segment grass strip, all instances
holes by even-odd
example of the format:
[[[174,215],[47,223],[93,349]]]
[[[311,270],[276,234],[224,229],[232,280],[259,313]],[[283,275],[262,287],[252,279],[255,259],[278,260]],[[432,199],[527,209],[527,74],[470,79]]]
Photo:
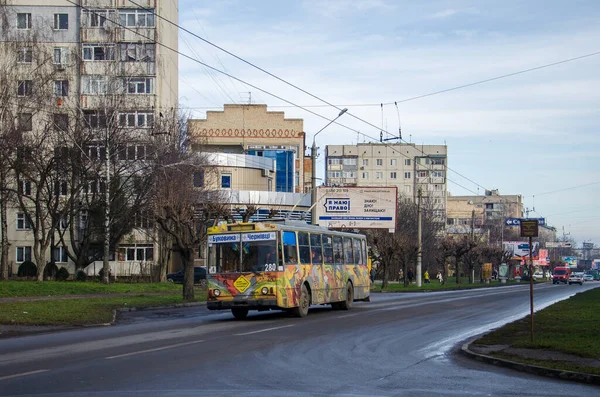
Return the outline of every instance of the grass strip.
[[[421,292],[440,291],[453,290],[474,289],[481,288],[498,287],[510,285],[528,285],[528,282],[523,281],[519,283],[513,280],[508,281],[505,283],[501,283],[498,281],[492,281],[489,283],[481,283],[478,281],[472,284],[468,284],[468,279],[462,280],[460,284],[456,284],[455,280],[451,279],[442,284],[436,281],[426,284],[423,283],[421,287],[417,287],[416,284],[410,284],[406,287],[401,283],[388,284],[386,288],[382,290],[381,288],[381,284],[372,285],[371,290],[375,292],[379,291],[390,292]]]
[[[530,340],[530,321],[529,316],[509,324],[482,337],[475,341],[474,344],[485,345],[505,345],[515,348],[541,349],[560,352],[586,358],[600,358],[600,344],[594,342],[594,335],[600,322],[600,287],[579,293],[569,299],[557,303],[535,313],[534,344]],[[559,361],[543,361],[544,366],[560,369],[575,368],[585,368],[583,372],[599,374],[600,368],[580,365]],[[507,358],[515,361],[524,360],[511,355]],[[501,352],[491,354],[497,356],[507,356]],[[533,356],[530,361],[536,361]]]
[[[184,303],[181,293],[163,295],[138,295],[134,296],[60,300],[54,300],[27,302],[3,303],[0,313],[0,324],[11,325],[85,325],[105,323],[112,321],[112,310],[124,307],[145,307]],[[206,301],[206,292],[196,293],[196,301]]]
[[[0,284],[0,297],[50,296],[63,295],[92,294],[131,293],[160,292],[177,292],[182,290],[181,284],[165,283],[113,283],[106,285],[99,282],[88,282],[68,281],[64,282],[50,281],[36,282],[38,281],[2,281]]]
[[[505,354],[500,352],[491,354],[491,356],[524,364],[537,366],[559,370],[585,373],[597,375],[600,375],[600,368],[580,365],[572,362],[562,361],[557,361],[541,360],[531,359]]]

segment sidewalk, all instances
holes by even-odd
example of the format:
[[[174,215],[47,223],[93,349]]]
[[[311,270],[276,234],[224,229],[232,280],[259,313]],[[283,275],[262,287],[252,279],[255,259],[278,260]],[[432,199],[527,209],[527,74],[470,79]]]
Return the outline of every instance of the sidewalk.
[[[144,292],[108,293],[86,294],[57,295],[39,296],[13,297],[6,297],[0,298],[0,304],[4,303],[27,302],[39,301],[56,300],[63,300],[87,298],[100,298],[121,297],[126,296],[149,295],[167,295],[177,293],[172,291],[160,291],[158,292]]]
[[[600,375],[596,375],[578,372],[568,371],[527,364],[507,359],[492,356],[493,353],[500,353],[516,358],[544,361],[550,361],[580,364],[584,366],[600,368],[600,359],[589,358],[585,358],[574,355],[548,350],[517,348],[512,348],[507,345],[476,345],[472,343],[480,337],[478,337],[465,343],[461,348],[462,354],[470,358],[480,361],[538,375],[551,377],[593,384],[600,385]]]

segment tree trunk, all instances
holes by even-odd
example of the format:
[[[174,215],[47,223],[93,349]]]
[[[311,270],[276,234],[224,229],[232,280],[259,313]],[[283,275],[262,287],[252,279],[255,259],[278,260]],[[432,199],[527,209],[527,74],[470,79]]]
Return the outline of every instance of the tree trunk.
[[[459,258],[456,258],[455,265],[455,272],[456,284],[460,284],[460,272],[459,265],[460,261]]]
[[[0,204],[0,209],[1,231],[0,233],[2,237],[2,245],[0,263],[0,280],[8,280],[8,268],[9,264],[8,260],[9,244],[7,233],[7,207],[6,200],[3,199]]]
[[[184,274],[183,297],[184,301],[194,301],[194,268],[193,253],[193,249],[189,248],[184,248],[180,250],[181,255],[181,259],[184,266]]]
[[[388,263],[382,260],[380,263],[383,265],[383,274],[382,285],[381,290],[386,289],[389,283],[389,268]]]

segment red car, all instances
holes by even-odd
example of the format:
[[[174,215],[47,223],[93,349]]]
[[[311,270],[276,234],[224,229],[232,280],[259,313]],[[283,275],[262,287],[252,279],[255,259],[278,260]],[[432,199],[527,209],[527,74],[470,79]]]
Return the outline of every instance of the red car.
[[[552,279],[553,284],[557,284],[561,282],[565,284],[569,281],[569,279],[571,272],[570,267],[556,267],[553,272]]]

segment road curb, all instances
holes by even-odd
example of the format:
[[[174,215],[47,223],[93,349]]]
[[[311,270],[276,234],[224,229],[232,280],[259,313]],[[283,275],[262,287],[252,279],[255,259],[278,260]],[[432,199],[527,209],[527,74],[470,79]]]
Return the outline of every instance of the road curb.
[[[206,302],[191,302],[187,303],[181,303],[155,306],[133,307],[129,307],[119,308],[114,311],[123,312],[146,311],[149,310],[157,310],[173,308],[189,307],[200,306],[206,305]],[[114,323],[114,317],[113,320]]]
[[[600,385],[600,376],[596,375],[570,371],[554,369],[540,366],[525,364],[518,362],[512,361],[474,352],[470,350],[470,345],[481,336],[479,336],[470,340],[462,345],[460,351],[463,355],[472,359],[490,364],[509,368],[538,375],[574,381],[591,384]]]

